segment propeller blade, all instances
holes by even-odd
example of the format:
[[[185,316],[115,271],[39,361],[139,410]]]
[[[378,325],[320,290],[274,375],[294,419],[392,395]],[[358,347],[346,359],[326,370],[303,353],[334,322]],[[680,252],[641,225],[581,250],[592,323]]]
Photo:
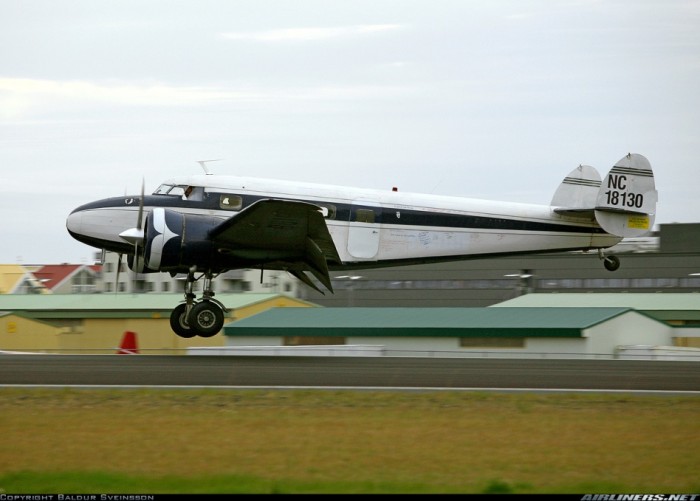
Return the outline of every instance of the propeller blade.
[[[115,293],[118,292],[119,282],[119,276],[121,269],[122,259],[122,255],[123,254],[119,253],[118,257],[116,274],[115,285]]]
[[[141,229],[142,227],[144,200],[145,180],[143,177],[142,179],[141,194],[139,204],[139,208],[136,228]]]
[[[139,246],[142,245],[145,237],[145,232],[143,226],[144,193],[145,189],[145,181],[142,179],[141,195],[139,201],[139,206],[136,226],[120,233],[119,236],[126,241],[134,245],[134,254],[137,255]]]

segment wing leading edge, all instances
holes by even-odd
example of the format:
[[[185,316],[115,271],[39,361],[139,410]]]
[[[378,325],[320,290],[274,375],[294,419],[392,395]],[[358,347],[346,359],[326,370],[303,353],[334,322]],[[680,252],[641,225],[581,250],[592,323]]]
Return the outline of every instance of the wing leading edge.
[[[284,269],[306,284],[322,293],[304,272],[310,271],[329,291],[333,292],[328,269],[327,261],[341,261],[319,206],[303,202],[272,199],[264,199],[256,202],[220,224],[210,232],[210,238],[219,251],[235,257],[270,266]]]

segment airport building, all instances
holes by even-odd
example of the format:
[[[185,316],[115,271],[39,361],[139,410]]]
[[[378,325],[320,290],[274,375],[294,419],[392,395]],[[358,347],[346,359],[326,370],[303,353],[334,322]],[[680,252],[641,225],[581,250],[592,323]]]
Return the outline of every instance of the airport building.
[[[327,355],[324,345],[333,346],[333,355],[352,356],[356,351],[385,356],[471,357],[604,358],[637,357],[642,346],[646,357],[655,352],[655,358],[676,358],[700,360],[700,350],[674,348],[674,328],[668,324],[631,308],[609,307],[561,307],[557,308],[535,307],[527,308],[503,307],[499,308],[275,308],[225,326],[224,333],[227,339],[227,350],[218,349],[215,354],[248,355],[298,355],[300,347],[306,348],[301,354],[312,355],[307,345],[317,346],[316,353]],[[657,350],[663,346],[663,354]]]
[[[610,250],[620,257],[621,267],[612,273],[604,268],[597,254],[564,253],[515,256],[332,273],[335,294],[322,295],[280,272],[264,276],[261,284],[259,270],[237,270],[218,277],[216,298],[231,310],[221,333],[211,338],[180,339],[170,330],[169,313],[182,299],[182,277],[162,273],[134,275],[128,270],[116,277],[116,255],[111,269],[85,265],[38,266],[31,274],[27,267],[11,266],[1,282],[4,294],[0,294],[0,350],[100,350],[113,353],[125,331],[137,332],[144,351],[182,353],[185,349],[259,345],[295,348],[313,345],[350,347],[362,345],[397,350],[452,351],[502,355],[509,354],[560,353],[565,346],[584,356],[615,355],[624,346],[643,346],[655,350],[668,346],[692,351],[700,348],[700,224],[665,224],[651,237],[630,240]],[[315,327],[302,334],[293,323],[269,336],[251,327],[244,336],[242,318],[264,322],[269,311],[322,305],[334,319],[315,311],[317,326],[330,325],[332,334],[324,334]],[[558,330],[560,336],[533,335],[556,326],[557,308],[585,308],[571,317],[586,320],[569,327],[579,332]],[[374,318],[382,329],[342,335],[342,328],[352,327],[361,317]],[[405,322],[419,311],[432,326],[417,337]],[[107,283],[118,284],[124,281],[140,293],[105,292]],[[449,330],[448,313],[460,316],[461,329]],[[477,323],[478,315],[491,315],[492,323]],[[402,334],[386,334],[395,326],[403,326]],[[525,324],[524,319],[537,314],[537,324]],[[268,294],[255,288],[280,289]],[[395,316],[395,311],[406,312],[405,319]],[[482,312],[507,308],[500,314]],[[515,334],[503,337],[505,329]],[[607,329],[608,339],[599,333]]]
[[[118,352],[126,331],[135,333],[140,354],[184,354],[186,349],[193,346],[223,346],[224,336],[182,338],[175,335],[170,326],[170,313],[179,302],[178,296],[173,294],[113,294],[90,294],[0,295],[0,350],[54,353],[110,354]],[[311,307],[315,305],[281,294],[248,293],[244,294],[221,294],[216,297],[226,305],[225,321],[230,322],[242,319],[272,308],[298,308]]]
[[[331,273],[334,294],[321,294],[308,288],[299,289],[299,298],[327,307],[485,307],[531,293],[700,293],[700,223],[660,225],[660,229],[651,236],[627,240],[605,252],[619,257],[621,264],[619,269],[611,272],[604,268],[597,252],[573,252],[508,256],[443,263],[430,263],[392,268],[364,269]]]

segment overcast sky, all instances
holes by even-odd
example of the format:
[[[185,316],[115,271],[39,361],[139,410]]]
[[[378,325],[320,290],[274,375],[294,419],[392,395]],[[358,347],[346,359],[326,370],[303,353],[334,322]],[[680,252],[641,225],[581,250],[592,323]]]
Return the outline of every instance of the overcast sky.
[[[198,160],[223,159],[208,165],[214,173],[291,179],[374,188],[548,204],[564,175],[580,164],[593,165],[604,176],[612,165],[630,151],[646,155],[654,169],[659,197],[657,224],[700,221],[700,0],[449,1],[445,0],[260,0],[128,1],[0,0],[0,178],[2,182],[0,263],[91,263],[95,250],[72,239],[65,229],[65,217],[77,206],[96,199],[139,192],[143,178],[149,193],[168,177],[202,173]]]

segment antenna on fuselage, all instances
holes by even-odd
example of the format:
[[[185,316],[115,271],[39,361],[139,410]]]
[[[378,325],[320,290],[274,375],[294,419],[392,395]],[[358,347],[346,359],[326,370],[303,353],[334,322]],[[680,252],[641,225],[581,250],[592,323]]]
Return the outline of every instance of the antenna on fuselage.
[[[223,159],[211,159],[209,160],[205,160],[197,161],[200,165],[204,171],[206,175],[211,175],[208,168],[207,169],[206,163],[209,162],[219,161]]]

